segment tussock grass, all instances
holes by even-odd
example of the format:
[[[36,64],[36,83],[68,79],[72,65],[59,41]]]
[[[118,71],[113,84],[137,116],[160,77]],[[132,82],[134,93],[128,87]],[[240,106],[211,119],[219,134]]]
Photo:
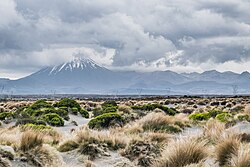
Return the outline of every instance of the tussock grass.
[[[71,151],[78,148],[79,146],[79,144],[73,140],[70,140],[66,141],[60,145],[59,144],[58,151],[63,152]]]
[[[244,110],[244,114],[246,114],[250,116],[250,105],[247,105]]]
[[[125,127],[125,131],[129,133],[139,133],[145,131],[163,132],[172,133],[176,133],[181,132],[183,127],[187,126],[186,121],[185,123],[182,119],[176,118],[178,117],[169,116],[161,112],[156,113],[154,112],[148,114],[139,120],[130,125],[129,125]]]
[[[154,162],[156,157],[160,154],[161,149],[157,143],[155,142],[151,142],[140,139],[142,140],[132,140],[125,149],[120,152],[122,156],[124,156],[133,161],[138,165],[141,166],[146,166],[144,167],[152,166]]]
[[[162,151],[161,157],[155,165],[155,166],[160,167],[167,167],[165,166],[174,167],[181,167],[192,164],[198,163],[205,159],[207,156],[207,141],[205,140],[201,140],[197,138],[186,138],[182,139],[179,139],[175,141],[170,142],[163,152]]]
[[[250,144],[245,144],[247,145],[241,145],[236,155],[235,153],[232,157],[231,162],[231,166],[234,167],[249,167],[250,165]]]
[[[63,162],[61,157],[60,157],[55,149],[55,148],[52,147],[46,144],[41,147],[37,147],[29,151],[26,155],[27,156],[29,161],[33,163],[35,166],[42,167],[50,167],[63,166]]]
[[[240,146],[240,139],[236,136],[228,136],[223,139],[221,139],[215,147],[215,157],[217,161],[218,161],[220,166],[229,166],[230,164],[230,160],[235,154],[236,156]]]
[[[36,147],[41,147],[43,143],[43,139],[42,135],[39,134],[32,131],[27,131],[23,133],[21,138],[20,145],[20,150],[24,152],[26,152],[30,150],[35,148]]]
[[[87,128],[84,128],[77,132],[76,137],[76,142],[79,143],[89,142],[90,143],[105,143],[107,144],[109,148],[116,150],[117,149],[126,147],[127,143],[129,142],[129,138],[128,138],[122,133],[115,133],[111,131],[103,131],[91,130]]]
[[[219,121],[214,119],[210,119],[205,125],[203,129],[204,129],[203,133],[204,137],[210,141],[210,142],[215,143],[219,141],[221,137],[225,130],[225,124],[220,122]]]
[[[0,129],[0,144],[5,145],[14,146],[12,147],[17,147],[21,138],[21,133],[18,128],[2,128],[4,129]]]

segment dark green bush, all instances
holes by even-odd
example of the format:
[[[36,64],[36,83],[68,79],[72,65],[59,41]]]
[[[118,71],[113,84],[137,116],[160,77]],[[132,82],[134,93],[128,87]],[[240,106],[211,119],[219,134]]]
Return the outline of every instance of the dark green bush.
[[[223,111],[219,110],[210,110],[209,112],[208,110],[209,116],[214,118],[219,114],[223,113]]]
[[[103,110],[100,108],[94,108],[92,112],[94,116],[95,117],[103,114]]]
[[[9,118],[13,117],[13,113],[11,112],[3,112],[1,113],[0,114],[0,120],[6,120],[4,119]]]
[[[237,118],[238,120],[242,121],[246,120],[244,121],[250,121],[250,119],[249,115],[245,114],[240,114],[242,115],[238,115]]]
[[[106,107],[103,111],[103,113],[116,112],[117,111],[117,107],[111,106],[113,107]]]
[[[123,125],[124,121],[122,117],[119,114],[115,113],[107,113],[100,115],[91,120],[88,124],[90,128],[94,128],[98,129],[107,128],[111,126],[116,124],[121,125]]]
[[[16,126],[20,125],[31,124],[41,125],[45,125],[47,124],[43,121],[41,120],[37,120],[34,118],[30,117],[28,118],[23,118],[17,119],[16,123],[15,124]]]
[[[37,101],[30,106],[31,109],[36,110],[43,108],[48,108],[52,107],[51,104],[50,104],[44,100],[39,100]]]
[[[82,109],[79,111],[82,116],[82,117],[87,118],[89,118],[89,114],[87,110],[83,109]]]
[[[53,126],[64,126],[64,123],[63,118],[58,115],[59,114],[53,113],[49,113],[44,115],[43,114],[42,119],[50,125]]]
[[[36,117],[38,117],[44,114],[44,112],[43,111],[39,109],[37,110],[33,109],[30,107],[28,108],[27,108],[22,112],[26,112],[29,116]]]
[[[209,113],[193,113],[195,114],[191,114],[189,117],[189,119],[199,121],[208,120],[210,117]]]
[[[222,122],[228,122],[229,120],[232,116],[231,114],[227,113],[224,112],[224,113],[219,114],[214,118]]]
[[[66,120],[69,120],[70,119],[68,115],[68,112],[65,110],[63,110],[59,108],[47,108],[44,110],[44,114],[53,113],[59,114],[58,115]]]
[[[108,107],[116,107],[117,109],[118,106],[116,102],[117,101],[112,100],[110,101],[105,101],[105,102],[101,104],[102,108],[104,109]]]
[[[77,109],[79,108],[73,107],[75,108],[71,108],[70,111],[72,114],[77,115],[78,111],[81,111]]]
[[[55,107],[60,107],[58,108],[62,107],[73,108],[77,108],[79,112],[81,109],[80,104],[75,101],[75,100],[67,98],[63,98],[65,99],[62,99],[57,103],[54,104]]]

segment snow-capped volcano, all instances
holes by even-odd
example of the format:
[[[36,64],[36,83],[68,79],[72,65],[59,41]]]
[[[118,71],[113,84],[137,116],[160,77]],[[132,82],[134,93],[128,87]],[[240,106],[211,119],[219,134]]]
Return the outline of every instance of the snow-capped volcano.
[[[170,71],[162,71],[145,73],[141,73],[126,71],[121,72],[117,71],[112,71],[99,65],[89,58],[80,56],[76,56],[71,61],[63,63],[59,65],[44,68],[26,77],[16,80],[12,80],[4,82],[0,82],[0,86],[5,84],[5,88],[16,93],[28,94],[29,93],[41,93],[48,94],[52,92],[63,93],[71,93],[75,94],[84,93],[91,93],[100,94],[117,91],[125,94],[130,93],[138,93],[138,89],[143,89],[144,93],[161,94],[166,93],[166,90],[170,90],[177,94],[199,94],[206,90],[207,92],[216,94],[218,91],[222,94],[230,94],[232,91],[232,85],[237,85],[240,92],[245,94],[250,91],[249,83],[250,81],[250,74],[247,72],[240,74],[229,72],[208,71],[203,73],[180,74]]]
[[[101,69],[105,69],[105,68],[99,65],[90,58],[86,57],[74,57],[72,61],[68,62],[55,66],[49,71],[49,75],[55,75],[60,72],[65,71],[69,71],[73,72],[75,70],[90,70],[90,69],[94,70]]]

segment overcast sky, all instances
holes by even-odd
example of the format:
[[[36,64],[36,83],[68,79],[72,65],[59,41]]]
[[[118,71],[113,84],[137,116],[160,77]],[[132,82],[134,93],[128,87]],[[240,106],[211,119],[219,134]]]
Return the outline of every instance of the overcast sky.
[[[27,75],[40,69],[45,66],[49,66],[71,60],[73,55],[78,54],[89,56],[100,64],[112,69],[123,70],[151,71],[158,70],[172,70],[178,72],[200,72],[213,69],[224,71],[230,70],[235,72],[250,71],[250,0],[244,0],[124,0],[0,0],[0,77],[18,78]]]

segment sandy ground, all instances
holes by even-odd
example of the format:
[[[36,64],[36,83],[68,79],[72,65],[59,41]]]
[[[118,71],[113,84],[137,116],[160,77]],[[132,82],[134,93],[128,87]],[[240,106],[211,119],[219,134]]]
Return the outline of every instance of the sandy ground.
[[[54,127],[56,130],[64,136],[67,137],[71,137],[71,130],[73,129],[77,130],[84,125],[88,124],[88,122],[92,119],[88,119],[81,117],[83,116],[77,115],[73,115],[71,114],[69,115],[70,119],[69,121],[65,121],[65,125],[62,127]],[[79,125],[77,126],[76,126],[71,122],[74,121]]]

